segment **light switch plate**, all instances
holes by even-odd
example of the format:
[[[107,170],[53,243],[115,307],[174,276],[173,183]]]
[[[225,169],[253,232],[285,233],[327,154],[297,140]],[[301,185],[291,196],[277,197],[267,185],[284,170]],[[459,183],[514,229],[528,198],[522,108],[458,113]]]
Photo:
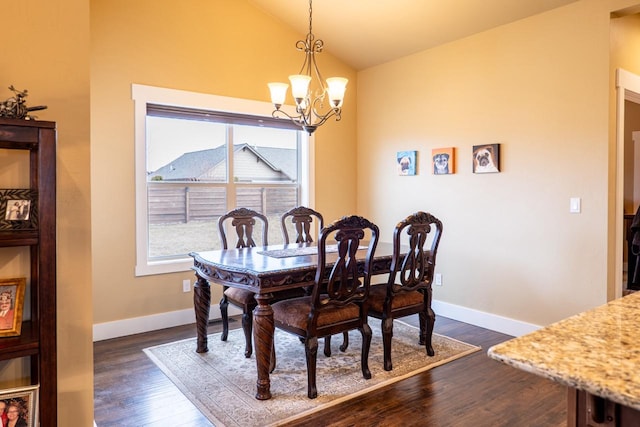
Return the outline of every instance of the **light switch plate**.
[[[581,211],[581,199],[578,197],[572,197],[574,198],[570,198],[570,213],[580,213]]]
[[[438,286],[442,286],[442,275],[440,273],[436,273],[435,276],[435,285]]]

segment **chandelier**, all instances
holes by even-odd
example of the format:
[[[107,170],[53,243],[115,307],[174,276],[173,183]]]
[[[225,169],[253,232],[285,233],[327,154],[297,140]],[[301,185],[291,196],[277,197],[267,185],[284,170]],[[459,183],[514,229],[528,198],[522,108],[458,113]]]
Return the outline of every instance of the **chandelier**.
[[[272,113],[273,118],[287,117],[295,124],[305,130],[310,135],[330,118],[334,116],[338,122],[341,118],[341,111],[348,79],[340,77],[327,78],[325,84],[322,78],[316,62],[315,56],[323,50],[323,41],[315,38],[312,32],[312,0],[309,0],[309,32],[304,40],[297,41],[296,48],[305,53],[305,58],[299,74],[289,76],[297,115],[291,115],[280,109],[284,103],[289,84],[285,83],[268,83],[271,95],[271,99],[275,109]],[[315,90],[310,86],[314,77],[317,82],[312,86],[317,86]]]

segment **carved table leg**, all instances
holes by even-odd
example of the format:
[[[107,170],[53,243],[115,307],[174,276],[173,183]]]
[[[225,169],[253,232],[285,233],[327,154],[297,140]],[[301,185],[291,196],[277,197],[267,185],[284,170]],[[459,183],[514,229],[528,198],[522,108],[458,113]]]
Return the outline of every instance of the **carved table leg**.
[[[209,318],[211,299],[211,291],[209,282],[196,274],[197,279],[194,285],[194,307],[196,320],[197,338],[197,347],[196,352],[201,353],[208,352],[208,347],[207,330]]]
[[[256,398],[259,400],[266,400],[271,398],[269,373],[270,369],[271,355],[273,347],[274,326],[273,311],[269,303],[271,296],[267,294],[263,295],[256,294],[255,298],[258,304],[254,310],[253,314],[254,328],[254,343],[258,377]]]

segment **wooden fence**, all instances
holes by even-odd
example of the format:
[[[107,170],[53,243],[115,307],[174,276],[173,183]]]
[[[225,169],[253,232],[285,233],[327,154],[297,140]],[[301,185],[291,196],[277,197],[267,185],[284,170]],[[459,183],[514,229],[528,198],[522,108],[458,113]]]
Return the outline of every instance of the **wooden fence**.
[[[171,186],[153,185],[148,188],[148,212],[150,224],[186,223],[192,221],[202,221],[215,219],[228,211],[226,200],[226,188],[220,187],[211,187],[189,186],[181,187]],[[245,207],[269,215],[282,213],[298,204],[297,189],[293,187],[267,187],[237,188],[236,203],[238,207]]]

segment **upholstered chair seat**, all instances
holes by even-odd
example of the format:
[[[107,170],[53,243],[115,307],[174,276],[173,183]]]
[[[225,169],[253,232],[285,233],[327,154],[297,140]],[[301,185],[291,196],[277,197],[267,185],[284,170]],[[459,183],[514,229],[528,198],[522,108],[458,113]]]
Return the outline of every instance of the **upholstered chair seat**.
[[[296,329],[302,334],[306,331],[309,325],[309,316],[311,309],[311,296],[304,296],[306,297],[288,299],[277,303],[273,305],[274,315],[283,320],[283,324],[289,328]],[[323,327],[337,323],[353,321],[357,320],[360,314],[360,309],[357,304],[352,303],[339,307],[328,307],[319,313],[317,317],[317,328],[322,329]],[[321,297],[321,300],[327,300],[327,297]]]
[[[255,308],[256,302],[254,297],[254,293],[243,289],[235,288],[227,288],[224,293],[228,300],[233,300],[235,304],[242,306],[249,306],[253,305]]]
[[[392,311],[401,307],[406,308],[414,307],[419,308],[423,307],[424,297],[423,293],[416,291],[410,291],[396,294],[391,301],[391,309]],[[369,307],[370,311],[381,312],[384,310],[384,306],[387,290],[387,283],[382,284],[371,285],[369,296]]]

